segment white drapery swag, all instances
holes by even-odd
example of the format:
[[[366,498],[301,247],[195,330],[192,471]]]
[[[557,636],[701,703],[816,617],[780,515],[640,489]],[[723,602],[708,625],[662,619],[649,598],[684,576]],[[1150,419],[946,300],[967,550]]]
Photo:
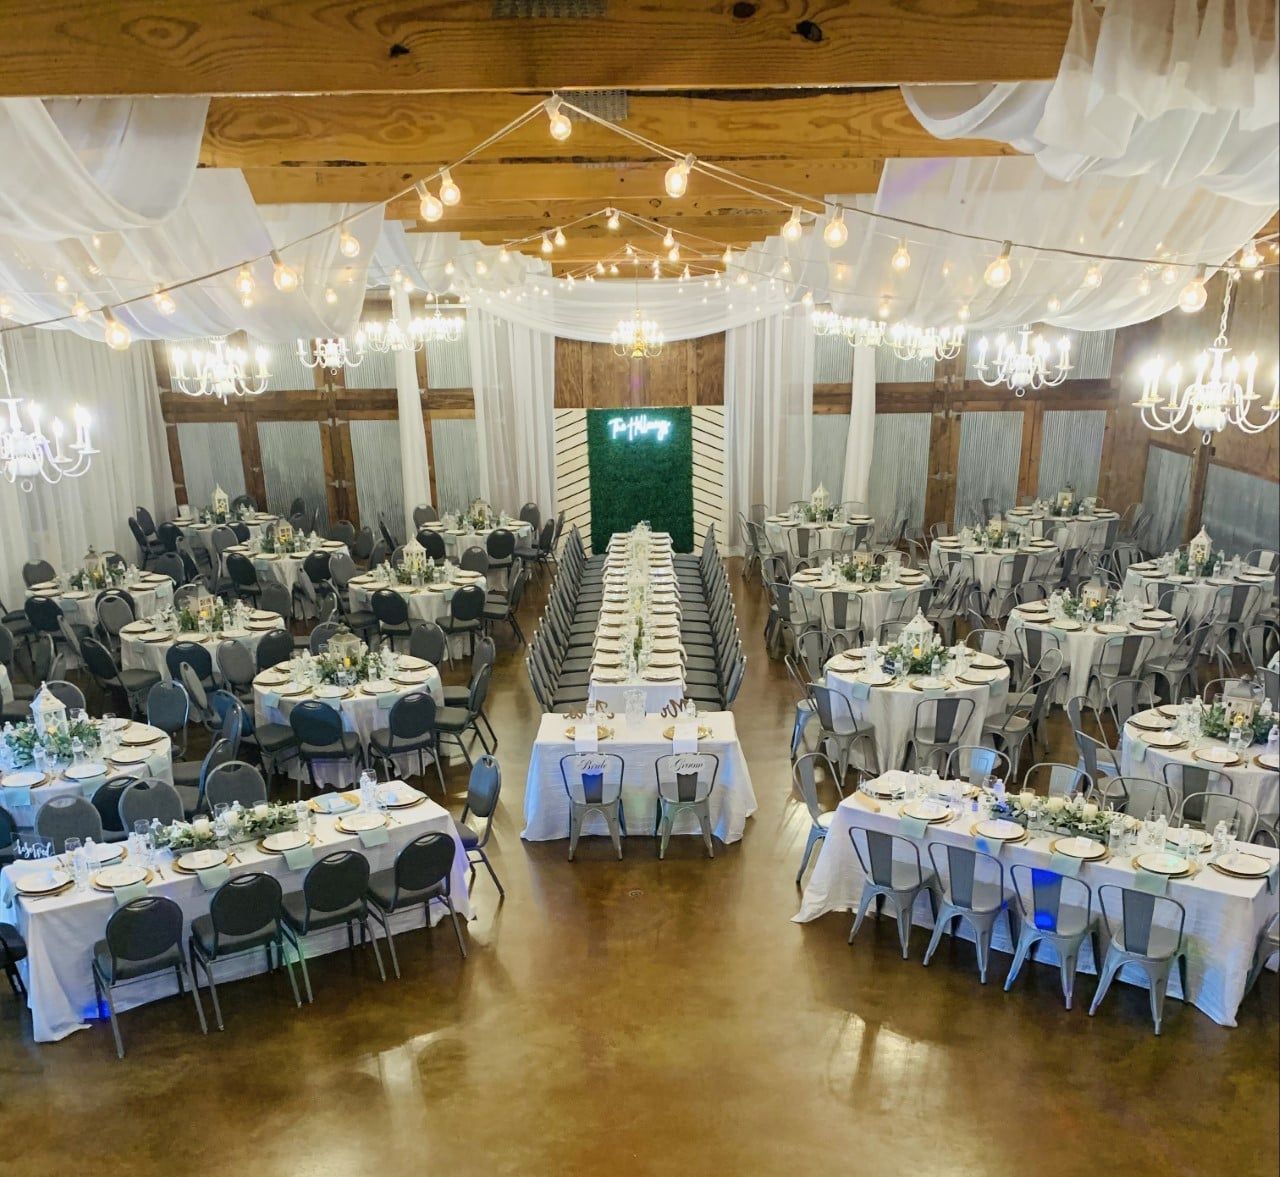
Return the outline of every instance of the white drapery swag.
[[[1274,35],[1275,0],[1209,0],[1201,14],[1197,0],[1111,0],[1100,15],[1091,0],[1075,0],[1072,28],[1055,82],[902,87],[907,104],[927,130],[938,138],[979,137],[1001,140],[1035,157],[1045,172],[1057,180],[1073,180],[1091,173],[1148,177],[1164,187],[1197,186],[1210,192],[1274,209],[1280,196],[1280,66]]]
[[[131,562],[138,560],[137,546],[126,524],[140,503],[161,519],[171,518],[177,508],[152,354],[148,347],[117,352],[69,333],[27,329],[5,333],[4,343],[13,395],[39,400],[45,421],[56,415],[68,424],[75,402],[87,409],[94,420],[93,441],[100,449],[86,475],[51,486],[39,481],[29,494],[0,480],[0,529],[6,540],[0,547],[0,578],[6,604],[18,609],[26,596],[20,568],[27,559],[45,558],[62,572],[78,566],[91,543],[100,550],[110,544]]]
[[[851,411],[843,472],[841,499],[868,502],[874,439],[876,403],[876,348],[860,346],[854,349],[851,388]]]
[[[812,320],[807,308],[799,307],[726,331],[724,375],[725,426],[724,505],[719,541],[731,551],[742,551],[738,513],[750,518],[751,504],[764,503],[772,511],[810,493],[814,357]]]
[[[12,234],[29,241],[48,241],[154,225],[173,213],[185,198],[196,170],[208,104],[208,98],[114,98],[55,100],[0,98],[0,189],[0,234]]]
[[[402,477],[405,537],[412,537],[417,530],[412,518],[415,505],[431,503],[429,458],[427,449],[415,352],[402,350],[393,354],[397,396],[397,411]],[[410,303],[407,293],[399,286],[391,290],[392,311],[399,323],[407,323],[411,317]]]
[[[468,314],[467,339],[469,348],[483,495],[496,508],[514,512],[527,501],[536,501],[545,517],[556,512],[554,430],[554,336],[474,308]]]

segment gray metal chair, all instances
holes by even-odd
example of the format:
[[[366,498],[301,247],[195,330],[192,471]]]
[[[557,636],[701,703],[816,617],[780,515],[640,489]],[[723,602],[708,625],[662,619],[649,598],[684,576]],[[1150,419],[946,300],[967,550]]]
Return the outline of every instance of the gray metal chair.
[[[1251,842],[1259,822],[1257,807],[1242,798],[1218,792],[1185,793],[1174,814],[1171,824],[1196,826],[1210,832],[1216,828],[1219,822],[1225,821],[1233,839],[1242,842]]]
[[[235,876],[220,886],[211,899],[209,912],[192,918],[188,947],[193,979],[198,983],[200,970],[204,972],[214,1009],[217,1028],[222,1032],[224,1025],[213,969],[214,963],[261,949],[265,951],[269,972],[283,962],[297,1008],[301,1001],[287,945],[300,960],[301,954],[297,939],[283,920],[283,894],[280,884],[273,876],[258,871]]]
[[[1186,914],[1183,905],[1172,898],[1104,883],[1097,890],[1099,906],[1110,939],[1099,972],[1099,982],[1088,1013],[1093,1016],[1101,1004],[1117,972],[1126,965],[1134,965],[1146,972],[1150,994],[1150,1003],[1155,1033],[1160,1034],[1164,1002],[1169,976],[1175,963],[1178,967],[1184,999],[1187,992],[1187,951],[1184,936]],[[1176,916],[1176,929],[1160,922],[1161,915],[1171,922]],[[1108,910],[1109,899],[1113,909],[1118,905],[1119,911]]]
[[[819,773],[823,773],[839,792],[839,781],[836,768],[825,754],[817,751],[802,756],[794,762],[792,771],[793,781],[798,787],[810,818],[810,827],[803,856],[796,877],[796,885],[799,886],[815,846],[827,836],[834,811],[823,811],[818,795]]]
[[[1178,808],[1179,796],[1172,787],[1161,781],[1129,775],[1118,775],[1113,777],[1105,777],[1095,788],[1095,799],[1103,806],[1109,805],[1129,816],[1145,819],[1163,816],[1172,820]]]
[[[112,996],[113,990],[121,985],[172,969],[177,977],[179,995],[183,995],[189,983],[202,1032],[207,1034],[207,1026],[197,990],[188,972],[182,948],[183,914],[177,902],[161,896],[147,896],[131,901],[113,912],[107,922],[104,939],[96,942],[92,949],[91,972],[99,1010],[105,998],[118,1057],[124,1058],[124,1049]]]
[[[709,858],[715,858],[709,800],[718,779],[719,757],[711,753],[681,753],[661,755],[654,764],[658,798],[658,811],[655,832],[660,838],[658,853],[660,859],[664,858],[676,818],[682,812],[692,812],[698,820]]]
[[[152,778],[137,779],[120,797],[120,817],[123,828],[127,831],[133,830],[137,821],[144,820],[149,823],[157,818],[164,826],[184,819],[185,813],[181,797],[174,786],[163,780]]]
[[[1008,783],[1013,780],[1009,756],[985,745],[958,745],[946,753],[942,774],[944,780],[964,780],[974,785],[983,786],[988,779],[993,777]]]
[[[205,805],[211,812],[220,804],[232,805],[237,802],[245,808],[267,801],[267,787],[261,772],[253,765],[243,761],[232,760],[219,764],[210,770],[205,780]]]
[[[854,716],[849,700],[837,691],[814,682],[808,688],[820,726],[819,747],[825,750],[829,742],[837,748],[837,756],[833,758],[839,769],[842,787],[856,749],[862,755],[862,761],[859,770],[864,776],[875,777],[880,773],[876,749],[874,725],[861,721]]]
[[[34,829],[38,840],[52,844],[54,854],[64,854],[66,839],[70,837],[80,838],[82,842],[90,838],[98,842],[104,841],[103,825],[99,814],[89,800],[72,795],[64,795],[47,800],[35,814]]]
[[[441,768],[436,723],[436,704],[434,698],[426,691],[414,691],[396,700],[388,715],[388,727],[372,732],[369,741],[369,757],[371,766],[382,763],[387,781],[395,774],[395,757],[416,752],[419,760],[419,775],[425,775],[425,755],[430,754],[440,784],[442,796],[446,790]]]
[[[236,747],[230,739],[216,738],[200,764],[185,762],[173,765],[174,787],[188,818],[206,809],[205,789],[209,774],[220,764],[235,760],[237,755]]]
[[[944,697],[937,698],[922,698],[914,708],[913,728],[904,751],[904,764],[922,764],[934,759],[944,750],[947,754],[959,746],[976,709],[975,700],[965,697]]]
[[[894,905],[903,960],[908,959],[913,908],[920,894],[926,893],[936,921],[937,915],[936,878],[933,871],[923,868],[918,847],[914,841],[886,832],[855,827],[849,830],[849,837],[864,875],[860,903],[847,941],[852,943],[863,922],[868,909],[874,900],[878,919],[886,899]],[[909,850],[913,861],[902,861],[897,856],[897,849]]]
[[[1154,638],[1146,635],[1128,634],[1109,637],[1104,641],[1098,660],[1090,671],[1085,692],[1091,699],[1096,685],[1099,698],[1104,698],[1111,687],[1117,680],[1145,677],[1144,664],[1154,645]]]
[[[356,851],[346,850],[329,854],[315,862],[307,871],[301,891],[285,895],[283,901],[283,921],[299,941],[313,932],[333,927],[347,927],[349,946],[353,949],[352,931],[359,926],[361,945],[367,938],[372,946],[380,977],[385,982],[385,972],[375,936],[369,922],[368,888],[370,877],[369,861]],[[304,952],[299,952],[308,1004],[314,1000]]]
[[[1184,807],[1186,798],[1194,795],[1221,794],[1229,795],[1234,793],[1234,783],[1227,773],[1200,765],[1184,764],[1175,761],[1169,761],[1163,766],[1162,773],[1164,781],[1176,790],[1176,795],[1182,798]],[[1202,806],[1194,805],[1181,813],[1181,824],[1202,824],[1200,810]]]
[[[992,933],[997,920],[1003,912],[1009,921],[1012,939],[1012,922],[1004,889],[1004,870],[1000,860],[992,855],[966,847],[934,842],[927,847],[930,860],[939,882],[942,900],[928,948],[923,959],[924,966],[929,964],[944,934],[960,921],[967,922],[973,931],[981,984],[986,984]],[[947,868],[945,877],[939,859],[939,853],[945,854]],[[994,871],[995,881],[990,880]]]
[[[1087,799],[1093,791],[1093,783],[1088,773],[1077,766],[1059,762],[1040,762],[1030,766],[1023,778],[1023,788],[1045,796],[1060,796],[1071,797],[1082,795]]]
[[[451,873],[456,844],[446,833],[434,832],[419,836],[399,850],[392,868],[371,875],[367,892],[370,916],[381,926],[390,951],[395,978],[401,975],[390,920],[390,914],[422,904],[427,922],[430,927],[430,905],[433,901],[443,904],[451,917],[460,953],[465,960],[467,955],[458,914],[451,898]]]
[[[454,821],[455,833],[461,841],[471,866],[471,875],[474,879],[476,863],[481,863],[485,866],[501,896],[505,898],[505,891],[487,854],[486,848],[491,836],[493,820],[501,796],[501,768],[492,755],[484,755],[473,764],[469,778],[467,799],[460,818]],[[466,821],[471,815],[483,822],[483,827],[478,833]]]
[[[1027,958],[1034,960],[1034,948],[1041,943],[1048,943],[1058,955],[1065,1009],[1071,1010],[1079,951],[1086,938],[1091,940],[1095,962],[1099,959],[1098,920],[1092,909],[1092,890],[1082,880],[1059,874],[1049,870],[1017,864],[1010,867],[1010,878],[1020,916],[1014,956],[1004,987],[1006,992],[1010,990]]]
[[[584,821],[589,814],[597,813],[604,818],[618,859],[623,857],[621,838],[625,825],[621,804],[621,789],[625,771],[625,763],[622,757],[614,753],[573,753],[560,757],[560,768],[562,780],[569,803],[569,861],[573,861]]]
[[[365,767],[365,752],[358,733],[344,729],[342,716],[327,704],[316,700],[300,702],[290,712],[288,718],[297,744],[298,754],[306,768],[312,789],[318,791],[320,787],[315,777],[314,766],[318,763],[351,763],[353,769]],[[299,780],[298,789],[300,797],[301,784]]]

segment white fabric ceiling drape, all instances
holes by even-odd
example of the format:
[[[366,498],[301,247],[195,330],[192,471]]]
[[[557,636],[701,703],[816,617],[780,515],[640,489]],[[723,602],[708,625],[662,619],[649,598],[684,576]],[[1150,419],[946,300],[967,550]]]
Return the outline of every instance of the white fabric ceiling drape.
[[[854,348],[851,388],[851,411],[843,472],[841,499],[845,501],[855,500],[867,502],[869,493],[875,424],[876,398],[876,349],[865,346]]]
[[[1111,0],[1101,14],[1090,0],[1075,0],[1072,28],[1057,78],[1051,83],[903,87],[905,100],[927,130],[938,138],[981,137],[1004,141],[1029,154],[1055,179],[1069,181],[1093,173],[1146,177],[1163,187],[1193,186],[1273,210],[1280,199],[1280,58],[1276,53],[1274,0],[1209,0],[1201,13],[1197,0]]]
[[[406,539],[417,532],[412,518],[414,506],[431,502],[429,457],[427,449],[415,352],[404,350],[394,353],[394,370],[396,383],[398,432],[402,475],[404,519]],[[409,298],[402,288],[394,288],[391,293],[393,314],[402,323],[408,322],[411,316]]]
[[[725,427],[724,506],[720,542],[740,551],[739,513],[749,518],[752,504],[765,503],[771,510],[810,493],[812,458],[812,418],[814,357],[812,320],[806,308],[797,307],[749,324],[732,328],[726,333],[724,375]]]
[[[161,519],[172,517],[176,504],[152,353],[147,347],[118,352],[68,333],[28,329],[5,334],[4,341],[13,396],[34,398],[41,403],[45,420],[57,415],[69,423],[73,403],[87,408],[93,420],[93,443],[101,450],[84,476],[51,486],[38,481],[30,494],[0,481],[0,523],[6,539],[0,547],[0,577],[6,602],[17,608],[25,597],[20,568],[27,559],[41,557],[63,571],[77,566],[90,545],[114,548],[131,561],[137,561],[137,548],[126,523],[140,503]]]
[[[129,98],[55,100],[0,98],[0,232],[31,241],[45,241],[153,225],[170,215],[182,203],[195,174],[208,104],[208,98],[133,99]]]
[[[483,496],[496,508],[514,512],[527,501],[537,502],[545,519],[556,512],[554,433],[554,336],[473,308],[468,315],[467,339],[470,356]]]

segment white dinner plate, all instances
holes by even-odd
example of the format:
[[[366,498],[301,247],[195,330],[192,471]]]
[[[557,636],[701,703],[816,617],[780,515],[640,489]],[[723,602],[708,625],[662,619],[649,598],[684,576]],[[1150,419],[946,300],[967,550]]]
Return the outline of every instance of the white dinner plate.
[[[1023,827],[1017,823],[1009,820],[993,818],[976,822],[973,828],[975,834],[984,837],[1004,841],[1015,841],[1021,839],[1025,834]]]
[[[32,770],[23,770],[6,773],[0,783],[0,787],[7,788],[32,788],[41,784],[48,778],[45,773]]]
[[[385,816],[379,813],[363,812],[358,812],[340,817],[336,823],[336,827],[344,833],[357,833],[378,828],[386,824]]]
[[[1160,748],[1170,748],[1178,746],[1186,742],[1171,732],[1149,732],[1142,735],[1142,740],[1151,747]]]
[[[180,856],[177,861],[177,866],[182,869],[193,873],[226,863],[227,856],[225,851],[216,849],[202,849],[188,852]]]
[[[1225,873],[1251,878],[1265,877],[1270,871],[1272,863],[1259,856],[1239,851],[1230,851],[1213,861],[1213,865]]]
[[[1052,844],[1053,851],[1072,857],[1088,861],[1103,858],[1106,853],[1106,847],[1099,842],[1084,836],[1075,836],[1055,840]]]
[[[932,823],[944,821],[951,816],[951,810],[947,805],[939,801],[925,798],[906,802],[901,808],[900,813],[905,816]]]
[[[80,764],[71,765],[62,771],[63,777],[69,780],[76,781],[90,780],[100,776],[105,776],[108,770],[107,764],[99,762],[87,762]]]
[[[309,843],[308,835],[298,830],[285,830],[268,835],[262,839],[261,846],[269,852],[283,853],[287,851],[300,848]]]
[[[133,885],[145,881],[148,873],[145,868],[130,863],[124,863],[117,865],[108,866],[99,871],[93,878],[94,885],[101,889],[114,889]]]
[[[1185,874],[1189,869],[1189,864],[1187,859],[1180,855],[1165,851],[1149,851],[1135,857],[1134,862],[1137,866],[1152,873],[1173,877]]]
[[[22,894],[33,896],[48,894],[67,886],[70,881],[70,876],[67,871],[55,868],[40,870],[20,872],[14,872],[12,879],[15,889]]]
[[[1209,746],[1197,749],[1197,756],[1204,761],[1221,764],[1229,764],[1235,762],[1238,758],[1237,754],[1225,747]]]

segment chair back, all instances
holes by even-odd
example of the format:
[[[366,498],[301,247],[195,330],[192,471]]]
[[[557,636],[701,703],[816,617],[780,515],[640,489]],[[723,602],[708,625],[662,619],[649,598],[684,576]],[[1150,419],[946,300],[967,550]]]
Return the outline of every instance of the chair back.
[[[25,587],[30,588],[37,584],[40,584],[55,580],[57,576],[56,572],[51,563],[42,559],[25,562],[22,567],[22,575]]]
[[[191,706],[196,710],[197,716],[201,721],[208,721],[208,695],[198,673],[189,662],[181,662],[178,667],[179,675],[182,684],[188,695]]]
[[[130,775],[119,775],[107,779],[96,789],[90,801],[100,818],[104,832],[127,832],[121,820],[119,805],[123,793],[135,783],[136,778]]]
[[[1149,958],[1153,944],[1153,933],[1163,928],[1173,932],[1172,924],[1176,924],[1176,945],[1181,946],[1185,924],[1185,909],[1180,902],[1172,898],[1113,884],[1102,884],[1097,889],[1099,906],[1110,939],[1125,952]]]
[[[490,561],[506,562],[511,559],[516,547],[516,538],[514,532],[506,528],[499,527],[490,532],[485,542],[485,550]]]
[[[421,658],[435,666],[440,666],[446,658],[447,648],[447,640],[443,630],[434,622],[414,621],[411,625],[409,640],[409,652],[411,656]]]
[[[965,846],[932,842],[927,845],[928,854],[947,901],[954,906],[981,913],[998,910],[1004,903],[1004,867],[997,857]],[[991,888],[998,897],[991,904]]]
[[[56,854],[65,853],[65,842],[68,837],[79,837],[82,841],[91,837],[96,841],[102,841],[103,825],[97,810],[87,799],[73,795],[66,795],[52,798],[43,804],[36,813],[34,824],[35,832],[39,840],[51,843]]]
[[[1135,677],[1153,644],[1152,637],[1134,634],[1109,636],[1104,643],[1099,657],[1098,670],[1107,680]]]
[[[884,831],[854,826],[849,829],[849,837],[862,870],[877,886],[892,888],[895,884],[894,872],[895,856],[899,851],[904,852],[901,857],[907,860],[903,865],[914,865],[916,877],[911,884],[918,885],[923,879],[923,870],[918,846],[912,840]]]
[[[389,588],[375,590],[370,599],[370,608],[379,623],[386,626],[402,626],[407,624],[409,617],[407,601],[401,594]]]
[[[182,910],[177,903],[167,897],[150,895],[132,901],[114,911],[106,923],[105,940],[116,973],[121,965],[134,964],[167,954],[176,947],[180,950],[184,919]],[[168,963],[161,967],[167,968],[172,966]]]
[[[313,656],[317,656],[323,652],[329,641],[343,627],[340,622],[329,621],[318,624],[313,628],[308,641],[308,649]]]
[[[238,588],[260,588],[256,569],[252,561],[242,553],[230,553],[225,556],[227,572],[234,585]]]
[[[60,627],[64,611],[54,598],[31,596],[25,601],[24,610],[30,627],[38,633],[57,634],[61,632]]]
[[[135,822],[142,820],[149,822],[157,818],[164,826],[183,819],[185,815],[181,798],[176,789],[165,781],[154,778],[142,778],[135,781],[120,797],[119,809],[122,826],[127,831],[133,830]]]
[[[527,502],[519,509],[518,518],[523,522],[529,524],[532,533],[536,535],[539,531],[542,525],[540,509],[535,502]]]
[[[289,714],[289,722],[295,736],[305,751],[306,747],[322,747],[334,744],[341,740],[343,729],[340,714],[326,704],[317,700],[308,700],[296,705]]]
[[[1130,775],[1121,775],[1104,779],[1098,784],[1102,804],[1110,804],[1129,816],[1143,819],[1161,817],[1172,818],[1178,807],[1178,797],[1173,788],[1164,782]]]
[[[571,802],[578,805],[613,805],[619,801],[625,768],[623,757],[614,753],[584,753],[565,754],[560,760],[560,769],[564,788]]]
[[[1056,933],[1061,930],[1064,908],[1073,911],[1073,924],[1077,923],[1074,913],[1079,911],[1083,917],[1080,927],[1087,928],[1092,920],[1092,890],[1083,880],[1046,869],[1015,863],[1010,868],[1011,885],[1023,919],[1041,932]]]
[[[437,706],[434,698],[426,691],[414,691],[397,699],[390,711],[388,719],[388,730],[394,740],[417,741],[433,732],[435,727]]]
[[[818,795],[818,784],[820,775],[825,776],[826,780],[838,785],[840,778],[837,770],[829,758],[823,752],[811,752],[803,755],[796,760],[792,770],[793,780],[799,790],[812,821],[817,825],[823,812]]]
[[[863,623],[863,604],[861,596],[852,592],[832,591],[819,594],[819,610],[823,628],[827,630],[846,630],[861,631]]]
[[[1047,649],[1061,652],[1061,643],[1057,634],[1037,626],[1019,626],[1015,631],[1015,640],[1027,666],[1034,666],[1040,663]]]
[[[1093,789],[1092,780],[1088,772],[1074,765],[1058,762],[1040,762],[1030,766],[1024,775],[1023,787],[1035,792],[1043,792],[1045,796],[1064,796],[1069,798],[1079,794],[1088,797]]]
[[[459,561],[459,567],[466,571],[483,574],[487,574],[490,568],[490,558],[485,549],[473,545],[464,551]]]
[[[45,681],[44,686],[61,702],[66,706],[69,711],[85,709],[86,705],[85,696],[78,686],[64,679],[54,679]]]
[[[450,603],[450,619],[455,622],[467,622],[478,620],[483,613],[485,602],[485,590],[478,585],[468,585],[460,588],[455,592]]]
[[[113,657],[108,649],[94,638],[84,638],[81,643],[81,653],[90,672],[99,683],[104,684],[119,685],[119,670]]]
[[[286,629],[280,628],[268,632],[260,640],[255,653],[255,661],[258,672],[290,660],[293,656],[293,637]]]
[[[153,567],[153,571],[167,576],[177,585],[185,582],[187,578],[186,568],[180,555],[175,551],[166,551],[155,560]]]
[[[317,550],[309,553],[303,561],[303,571],[313,583],[330,580],[330,555],[324,551]]]
[[[213,680],[213,661],[210,651],[204,644],[186,640],[180,640],[173,643],[166,652],[165,659],[166,665],[172,678],[182,678],[180,667],[185,663],[192,668],[203,684],[211,684]]]
[[[231,878],[220,886],[210,901],[210,915],[214,934],[213,943],[214,956],[218,955],[223,936],[232,942],[228,947],[234,949],[235,940],[277,930],[280,924],[283,908],[283,893],[279,882],[271,875],[256,871]]]
[[[345,544],[350,548],[356,540],[357,532],[353,523],[345,519],[340,519],[329,527],[327,535],[328,538]]]
[[[247,690],[251,685],[257,671],[254,655],[243,642],[232,639],[226,639],[219,643],[217,650],[217,662],[224,681],[234,689]]]
[[[859,724],[853,713],[850,701],[845,696],[834,690],[818,683],[812,683],[809,689],[820,723],[824,731],[840,735],[852,734],[859,730]]]
[[[463,814],[473,814],[490,822],[500,800],[501,786],[501,772],[499,764],[493,756],[486,755],[479,758],[472,768],[469,779],[466,805]]]
[[[1194,794],[1216,793],[1229,795],[1234,793],[1234,782],[1227,773],[1198,764],[1185,764],[1170,760],[1163,767],[1162,774],[1165,782],[1175,789],[1179,797],[1185,798]]]
[[[447,558],[447,552],[445,542],[442,534],[435,530],[424,528],[419,532],[418,539],[420,544],[429,558],[439,561]]]
[[[346,850],[329,854],[317,861],[308,871],[303,884],[303,894],[307,917],[312,913],[333,913],[355,906],[363,907],[370,874],[369,861],[357,851]]]
[[[267,800],[267,788],[261,772],[254,766],[243,761],[231,760],[217,765],[208,772],[205,782],[205,800],[210,811],[218,804],[231,805],[238,801],[242,807],[248,807]]]
[[[931,742],[940,744],[953,742],[961,738],[975,711],[974,699],[962,697],[924,698],[915,704],[914,729],[917,736],[928,737]]]
[[[659,796],[666,802],[679,804],[699,803],[707,800],[714,788],[718,774],[719,757],[711,753],[669,753],[657,758],[655,765],[655,775]]]
[[[1006,782],[1010,780],[1011,764],[1008,756],[993,748],[983,745],[960,745],[950,750],[947,755],[943,777],[950,780],[965,780],[974,785],[984,785],[987,780],[994,777]]]
[[[114,638],[118,635],[121,628],[135,620],[135,610],[130,598],[119,592],[107,590],[97,598],[96,609],[99,623],[105,633]]]
[[[1175,815],[1174,825],[1197,825],[1207,831],[1213,831],[1220,822],[1226,822],[1234,840],[1242,842],[1251,842],[1258,825],[1258,811],[1253,804],[1240,797],[1218,792],[1203,792],[1184,795]]]
[[[413,508],[412,517],[415,528],[421,528],[426,522],[437,522],[440,514],[432,504],[419,504]]]
[[[401,893],[415,894],[441,885],[446,896],[450,891],[450,879],[455,853],[455,843],[448,834],[437,831],[421,835],[403,847],[396,856],[394,871],[395,898],[398,902]]]

